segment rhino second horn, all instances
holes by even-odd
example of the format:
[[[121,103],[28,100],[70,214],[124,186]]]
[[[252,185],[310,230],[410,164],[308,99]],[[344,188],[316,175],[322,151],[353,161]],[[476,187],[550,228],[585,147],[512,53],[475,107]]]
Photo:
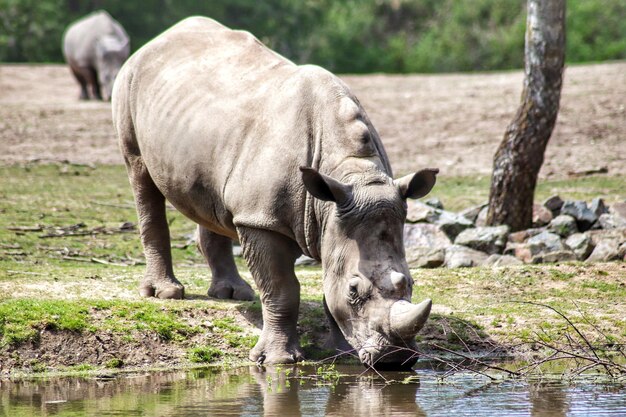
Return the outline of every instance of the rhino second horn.
[[[390,273],[390,278],[391,282],[394,287],[399,289],[406,285],[407,281],[407,279],[405,275],[399,272],[394,271]]]
[[[404,300],[399,300],[392,305],[390,312],[390,327],[391,333],[404,338],[409,338],[414,337],[417,333],[424,325],[430,314],[432,303],[431,299],[427,299],[416,305]]]

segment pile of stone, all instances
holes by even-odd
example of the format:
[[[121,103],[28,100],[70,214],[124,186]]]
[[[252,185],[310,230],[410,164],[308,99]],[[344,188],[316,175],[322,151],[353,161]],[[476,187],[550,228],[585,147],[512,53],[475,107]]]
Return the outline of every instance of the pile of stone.
[[[486,204],[455,213],[444,210],[443,204],[437,199],[430,199],[425,202],[409,201],[404,241],[408,263],[412,267],[430,268],[443,266],[452,268],[485,265],[498,266],[533,263],[576,261],[603,261],[626,260],[626,201],[607,206],[602,199],[596,198],[589,204],[583,201],[564,201],[558,196],[552,196],[542,204],[535,204],[533,208],[533,228],[513,233],[506,226],[485,227],[487,209]]]

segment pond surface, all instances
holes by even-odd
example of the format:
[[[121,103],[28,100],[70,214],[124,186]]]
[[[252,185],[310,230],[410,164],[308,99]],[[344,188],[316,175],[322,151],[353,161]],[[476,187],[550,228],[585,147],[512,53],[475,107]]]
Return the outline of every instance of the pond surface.
[[[358,366],[341,366],[319,370],[314,367],[301,366],[261,369],[249,367],[226,371],[215,369],[119,376],[113,379],[81,378],[55,378],[33,381],[0,381],[0,415],[13,417],[37,415],[54,416],[340,416],[453,416],[457,415],[482,416],[626,416],[626,389],[625,385],[582,382],[572,385],[555,381],[527,382],[507,380],[494,383],[485,378],[470,374],[458,374],[441,380],[441,372],[426,370],[398,373],[387,372],[382,374],[386,381],[375,373],[365,372]]]

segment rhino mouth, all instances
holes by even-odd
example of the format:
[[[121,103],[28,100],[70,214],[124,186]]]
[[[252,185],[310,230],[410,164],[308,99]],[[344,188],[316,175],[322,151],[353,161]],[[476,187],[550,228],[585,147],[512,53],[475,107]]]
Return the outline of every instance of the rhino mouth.
[[[398,341],[398,343],[394,343],[381,334],[378,334],[374,343],[370,337],[370,343],[365,343],[358,351],[358,355],[361,362],[367,367],[379,370],[408,370],[416,363],[419,357],[417,350],[417,343],[412,339],[409,341]]]

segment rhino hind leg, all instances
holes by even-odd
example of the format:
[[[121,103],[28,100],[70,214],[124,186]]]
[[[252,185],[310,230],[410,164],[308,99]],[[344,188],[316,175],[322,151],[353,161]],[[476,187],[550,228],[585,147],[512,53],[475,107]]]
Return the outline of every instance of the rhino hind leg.
[[[140,233],[146,259],[146,271],[139,289],[141,295],[145,297],[156,297],[164,299],[184,299],[184,286],[174,277],[171,254],[169,229],[166,217],[165,199],[154,183],[141,157],[129,157],[125,152],[125,159],[131,185],[133,189],[140,226]]]
[[[238,227],[237,229],[245,258],[259,291],[263,309],[263,327],[261,335],[257,343],[250,353],[249,358],[259,364],[273,364],[298,362],[304,359],[297,332],[297,322],[300,298],[300,286],[293,268],[295,260],[301,253],[299,248],[295,242],[285,236],[275,232],[259,229]]]
[[[250,301],[254,299],[254,292],[250,285],[242,279],[237,270],[232,251],[232,241],[230,238],[216,234],[208,230],[201,226],[198,226],[198,247],[200,251],[204,256],[208,263],[212,273],[212,278],[211,285],[208,291],[208,295],[213,298],[243,300]]]
[[[88,74],[88,84],[90,84],[94,98],[99,99],[97,100],[102,100],[101,89],[96,70],[93,68],[89,68]]]
[[[79,69],[73,66],[70,66],[72,73],[78,82],[81,88],[81,92],[79,98],[81,100],[89,100],[89,95],[87,87],[88,85],[87,78],[83,72]]]

